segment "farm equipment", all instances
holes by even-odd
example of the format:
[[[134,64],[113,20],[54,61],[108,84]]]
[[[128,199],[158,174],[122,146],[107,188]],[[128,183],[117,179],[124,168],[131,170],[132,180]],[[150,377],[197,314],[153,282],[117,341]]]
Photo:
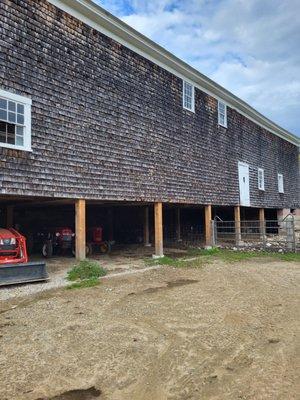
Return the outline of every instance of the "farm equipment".
[[[49,232],[45,233],[39,233],[37,237],[42,238],[42,255],[48,259],[54,255],[60,255],[73,254],[75,257],[75,234],[72,229],[67,227],[57,228],[53,229]],[[90,256],[93,252],[98,251],[103,254],[108,253],[111,247],[109,242],[103,240],[103,231],[102,227],[93,227],[87,231],[86,244],[86,255]]]
[[[106,241],[103,240],[103,228],[99,226],[98,227],[94,227],[89,229],[87,232],[87,236],[86,240],[87,246],[87,253],[86,251],[87,256],[90,256],[94,251],[98,251],[103,254],[110,252],[111,248],[111,246],[110,242]]]
[[[48,276],[45,263],[39,262],[29,262],[27,253],[25,237],[14,229],[4,229],[0,228],[0,286],[5,285],[29,282],[40,281],[46,280]]]
[[[49,258],[55,255],[64,255],[68,253],[72,255],[75,244],[75,234],[71,228],[65,227],[58,227],[46,233],[39,235],[43,238],[42,247],[42,254],[45,258]]]

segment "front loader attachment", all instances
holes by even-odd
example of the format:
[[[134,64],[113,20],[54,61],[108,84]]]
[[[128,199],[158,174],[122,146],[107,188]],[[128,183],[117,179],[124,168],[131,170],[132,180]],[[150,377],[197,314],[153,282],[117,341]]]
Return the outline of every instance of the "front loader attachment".
[[[34,282],[39,281],[44,281],[48,279],[48,274],[46,270],[46,264],[43,262],[29,262],[25,263],[8,264],[4,266],[0,266],[0,286],[15,284]]]

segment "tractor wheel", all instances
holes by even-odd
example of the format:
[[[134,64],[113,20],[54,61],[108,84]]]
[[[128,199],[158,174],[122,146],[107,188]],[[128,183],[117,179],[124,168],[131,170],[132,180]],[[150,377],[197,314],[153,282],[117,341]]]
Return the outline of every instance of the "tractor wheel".
[[[110,252],[111,248],[110,249],[110,244],[108,242],[104,242],[100,244],[99,249],[102,254],[105,254]]]
[[[93,251],[92,246],[91,244],[86,244],[86,255],[87,257],[92,255]],[[72,254],[75,258],[76,254],[76,250],[74,246],[72,249]]]
[[[46,258],[51,258],[53,254],[53,246],[51,241],[48,241],[44,243],[42,249],[42,255]]]
[[[91,244],[89,243],[87,244],[86,245],[86,256],[91,256],[93,252],[93,248]]]

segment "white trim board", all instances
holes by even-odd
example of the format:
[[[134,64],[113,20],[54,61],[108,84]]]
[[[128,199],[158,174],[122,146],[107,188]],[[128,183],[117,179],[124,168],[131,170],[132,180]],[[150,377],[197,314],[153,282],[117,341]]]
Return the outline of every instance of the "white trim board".
[[[223,102],[263,128],[300,148],[300,139],[286,130],[282,128],[267,118],[250,106],[245,102],[195,69],[166,50],[102,8],[90,0],[47,0],[52,4],[78,19],[93,28],[118,42],[128,48],[178,77],[184,80],[189,81],[197,88]]]

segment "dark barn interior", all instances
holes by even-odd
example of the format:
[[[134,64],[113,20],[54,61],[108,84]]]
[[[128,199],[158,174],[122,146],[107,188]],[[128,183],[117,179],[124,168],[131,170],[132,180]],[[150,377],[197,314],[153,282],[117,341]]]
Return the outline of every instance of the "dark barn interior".
[[[129,245],[154,246],[155,242],[154,204],[141,203],[111,202],[98,202],[88,201],[86,205],[86,232],[96,227],[102,227],[103,240],[112,244],[112,252],[115,248],[119,250]],[[41,254],[41,244],[37,238],[42,234],[60,228],[69,228],[75,237],[75,203],[71,200],[54,199],[10,198],[3,197],[0,203],[0,227],[12,226],[25,235],[32,254]],[[163,238],[165,247],[203,246],[205,242],[205,206],[170,204],[163,205]],[[234,207],[213,206],[212,211],[212,217],[224,221],[235,221]],[[254,221],[259,219],[259,209],[241,207],[241,221]],[[265,209],[265,219],[277,221],[277,209]]]

